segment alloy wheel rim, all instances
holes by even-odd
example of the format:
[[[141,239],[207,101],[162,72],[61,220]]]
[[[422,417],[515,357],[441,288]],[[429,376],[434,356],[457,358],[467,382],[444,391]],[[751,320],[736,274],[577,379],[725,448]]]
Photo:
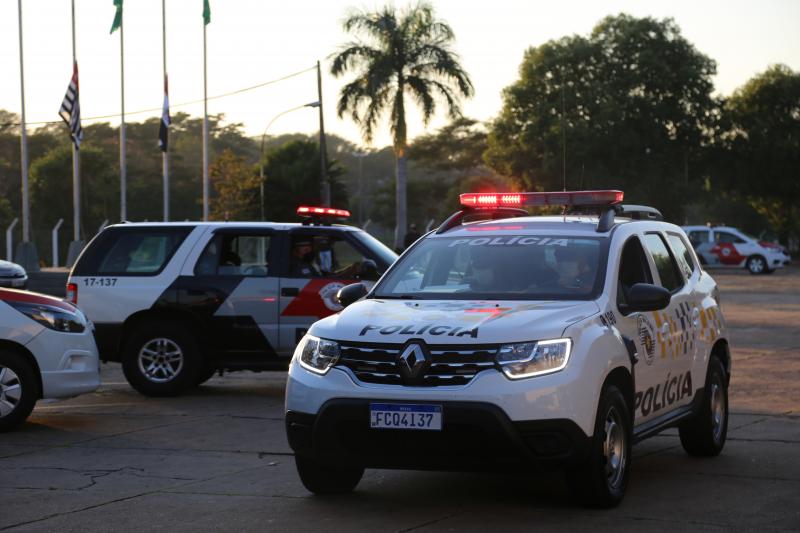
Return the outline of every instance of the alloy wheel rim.
[[[751,264],[750,268],[752,272],[759,273],[763,271],[764,267],[764,261],[759,258],[755,258],[751,259]]]
[[[626,437],[623,424],[620,416],[616,409],[612,407],[608,412],[606,416],[604,430],[605,438],[604,440],[603,451],[605,459],[605,469],[606,479],[609,487],[613,489],[618,489],[622,482],[624,476],[627,460],[627,448]]]
[[[712,433],[715,442],[719,443],[721,439],[723,430],[727,407],[724,392],[720,382],[718,376],[715,376],[711,385],[711,401]]]
[[[0,419],[12,413],[20,403],[22,395],[22,385],[19,377],[11,368],[0,366]]]
[[[141,373],[150,381],[156,383],[166,383],[173,380],[183,369],[184,361],[183,353],[180,347],[172,340],[165,338],[157,338],[151,340],[144,344],[138,355],[138,366]]]

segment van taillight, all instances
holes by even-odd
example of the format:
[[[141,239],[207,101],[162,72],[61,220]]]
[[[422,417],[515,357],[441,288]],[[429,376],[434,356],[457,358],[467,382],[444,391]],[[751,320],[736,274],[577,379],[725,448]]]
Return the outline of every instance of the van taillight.
[[[77,284],[73,283],[68,283],[66,289],[66,300],[76,305],[77,305],[78,301],[78,288]]]

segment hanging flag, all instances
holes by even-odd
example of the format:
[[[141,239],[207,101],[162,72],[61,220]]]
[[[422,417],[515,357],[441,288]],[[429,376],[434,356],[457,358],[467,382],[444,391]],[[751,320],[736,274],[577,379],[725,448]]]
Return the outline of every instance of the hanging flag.
[[[207,25],[210,23],[211,19],[211,13],[210,9],[209,0],[204,0],[203,14],[204,24]]]
[[[80,117],[79,96],[78,67],[76,62],[73,63],[73,74],[60,108],[59,114],[69,127],[70,131],[70,136],[77,150],[79,149],[83,136]]]
[[[168,80],[165,74],[164,85],[164,97],[161,121],[159,131],[159,138],[158,142],[160,148],[163,152],[167,152],[168,146],[168,129],[171,123],[169,112],[168,87]]]
[[[116,8],[115,16],[112,25],[110,32],[111,33],[120,28],[122,24],[122,20],[123,0],[113,0],[113,3]]]

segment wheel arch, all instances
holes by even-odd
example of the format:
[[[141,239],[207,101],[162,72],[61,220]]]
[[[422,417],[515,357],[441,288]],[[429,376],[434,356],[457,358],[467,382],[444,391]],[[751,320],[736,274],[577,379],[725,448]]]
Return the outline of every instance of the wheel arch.
[[[732,369],[732,361],[729,344],[726,339],[718,339],[713,346],[710,353],[712,357],[718,358],[722,363],[725,370],[728,383],[730,380]],[[710,363],[710,358],[709,359],[709,365]]]
[[[634,378],[628,369],[622,366],[618,366],[611,370],[607,375],[600,390],[604,390],[607,386],[612,385],[616,386],[622,393],[628,407],[631,418],[631,423],[633,423],[635,413],[634,408],[635,389]]]
[[[41,399],[43,394],[43,386],[40,367],[34,355],[24,346],[16,342],[5,339],[0,339],[0,350],[6,350],[17,354],[30,364],[34,370],[37,379],[38,393],[38,398]]]
[[[130,338],[139,326],[144,323],[153,321],[178,323],[190,329],[192,333],[203,337],[202,331],[205,331],[201,320],[192,314],[186,311],[178,309],[146,309],[133,314],[124,322],[119,342],[119,350],[122,351]],[[197,343],[202,347],[205,343]]]

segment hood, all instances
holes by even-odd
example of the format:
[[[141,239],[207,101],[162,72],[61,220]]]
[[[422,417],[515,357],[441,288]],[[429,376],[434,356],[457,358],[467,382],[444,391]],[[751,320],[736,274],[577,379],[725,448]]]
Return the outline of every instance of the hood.
[[[557,338],[561,336],[565,328],[574,323],[599,312],[599,308],[594,301],[489,301],[393,300],[369,299],[357,302],[338,314],[316,322],[309,331],[313,335],[334,340],[357,342],[403,343],[413,338],[421,339],[430,344],[495,344]]]

